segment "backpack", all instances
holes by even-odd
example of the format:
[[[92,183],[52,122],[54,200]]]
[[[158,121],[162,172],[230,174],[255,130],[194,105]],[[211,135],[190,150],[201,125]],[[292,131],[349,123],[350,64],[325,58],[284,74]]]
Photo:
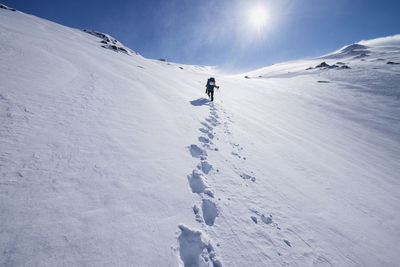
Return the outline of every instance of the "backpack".
[[[208,90],[213,90],[214,88],[215,82],[215,78],[212,77],[208,79],[207,84],[207,86],[206,84]],[[211,85],[211,82],[213,82],[213,85]]]

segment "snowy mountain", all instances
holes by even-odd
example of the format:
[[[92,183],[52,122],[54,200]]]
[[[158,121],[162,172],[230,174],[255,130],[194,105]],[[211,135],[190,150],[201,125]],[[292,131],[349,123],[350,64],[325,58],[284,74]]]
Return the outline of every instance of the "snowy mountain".
[[[220,75],[211,67],[193,66],[146,59],[108,35],[93,31],[72,29],[2,6],[0,10],[0,219],[0,265],[5,266],[355,266],[397,266],[400,259],[398,244],[400,240],[400,122],[400,36],[363,41],[319,58],[282,63],[239,75]],[[219,87],[213,104],[206,99],[204,84],[209,76],[214,76]]]

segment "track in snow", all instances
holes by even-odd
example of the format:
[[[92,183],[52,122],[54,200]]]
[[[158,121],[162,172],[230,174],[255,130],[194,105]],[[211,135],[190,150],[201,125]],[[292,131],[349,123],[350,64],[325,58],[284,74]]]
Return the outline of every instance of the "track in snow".
[[[199,99],[191,102],[192,105],[197,106],[207,105],[209,108],[209,116],[202,121],[199,129],[200,135],[198,138],[199,143],[189,145],[188,149],[192,157],[200,160],[197,165],[187,177],[191,191],[199,196],[199,202],[193,205],[194,218],[200,225],[203,230],[191,229],[186,226],[179,225],[181,233],[178,238],[180,250],[180,257],[185,266],[200,266],[201,261],[213,263],[213,266],[222,266],[221,261],[216,257],[214,247],[212,250],[212,255],[216,261],[208,261],[210,251],[207,247],[206,243],[212,244],[212,242],[207,236],[207,231],[211,230],[214,225],[218,225],[218,221],[222,219],[229,224],[229,212],[222,218],[218,215],[225,213],[217,202],[223,198],[227,198],[227,196],[218,196],[214,194],[215,190],[206,177],[211,175],[216,180],[221,173],[219,169],[215,168],[208,158],[209,153],[214,153],[219,157],[223,157],[214,141],[224,142],[230,145],[232,160],[225,160],[236,175],[230,179],[240,179],[246,183],[250,182],[255,184],[256,178],[253,170],[246,170],[246,156],[242,156],[244,148],[239,144],[230,139],[231,131],[229,125],[233,122],[223,109],[216,104],[203,99]],[[280,230],[279,225],[273,222],[272,215],[266,215],[254,209],[248,209],[250,214],[248,219],[256,224],[263,224],[268,225]],[[289,247],[291,247],[291,242],[285,239],[282,241]],[[234,159],[240,160],[239,164],[234,162]],[[204,238],[209,241],[199,241]],[[221,245],[217,243],[218,248]]]

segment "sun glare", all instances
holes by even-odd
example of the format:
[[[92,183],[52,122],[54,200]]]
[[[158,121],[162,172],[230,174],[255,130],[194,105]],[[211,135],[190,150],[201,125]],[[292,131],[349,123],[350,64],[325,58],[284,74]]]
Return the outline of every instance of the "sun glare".
[[[267,13],[265,9],[265,8],[258,6],[260,7],[255,7],[250,10],[249,15],[249,20],[252,26],[258,29],[261,29],[265,24],[267,20]]]

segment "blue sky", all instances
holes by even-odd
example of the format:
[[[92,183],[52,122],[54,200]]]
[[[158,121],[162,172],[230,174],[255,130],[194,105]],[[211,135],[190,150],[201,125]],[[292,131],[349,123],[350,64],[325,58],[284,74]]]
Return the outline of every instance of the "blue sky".
[[[362,40],[392,35],[400,33],[400,0],[275,0],[271,1],[233,0],[141,0],[134,1],[124,0],[103,1],[67,0],[62,1],[52,0],[0,0],[4,4],[17,9],[70,27],[100,31],[111,35],[132,49],[149,58],[165,58],[169,61],[197,65],[213,65],[227,72],[240,72],[290,60],[317,56],[330,52],[348,44]],[[255,6],[264,8],[267,15],[266,23],[260,29],[249,24],[249,10]]]

